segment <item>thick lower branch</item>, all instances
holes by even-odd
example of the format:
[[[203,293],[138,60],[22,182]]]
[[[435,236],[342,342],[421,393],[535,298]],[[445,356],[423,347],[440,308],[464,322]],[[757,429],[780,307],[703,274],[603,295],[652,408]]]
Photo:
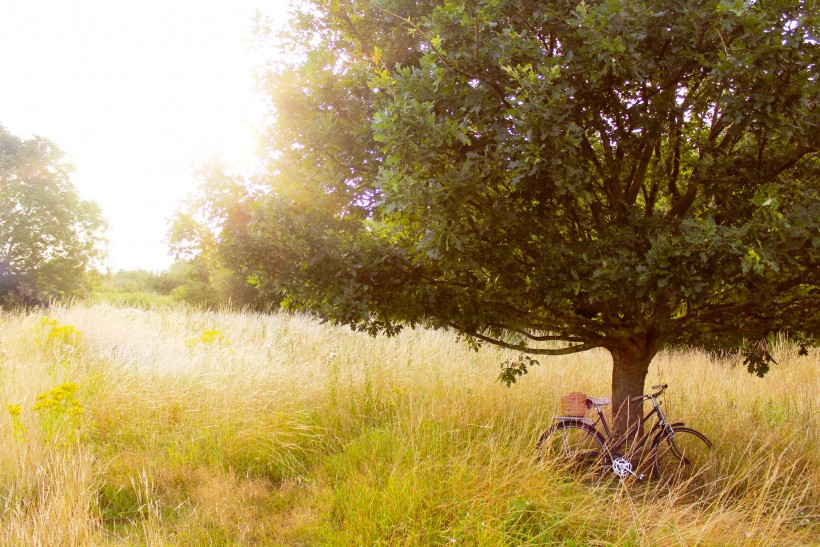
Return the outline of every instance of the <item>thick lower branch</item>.
[[[576,337],[568,337],[557,335],[535,335],[526,331],[519,329],[507,328],[506,329],[526,337],[527,338],[534,341],[561,341],[573,343],[584,343],[586,340]]]
[[[512,344],[481,334],[477,332],[468,330],[456,324],[451,322],[450,327],[471,337],[506,349],[514,350],[536,355],[546,355],[553,356],[568,355],[590,350],[602,345],[595,343],[584,343],[563,348],[552,349],[534,348],[519,344]]]

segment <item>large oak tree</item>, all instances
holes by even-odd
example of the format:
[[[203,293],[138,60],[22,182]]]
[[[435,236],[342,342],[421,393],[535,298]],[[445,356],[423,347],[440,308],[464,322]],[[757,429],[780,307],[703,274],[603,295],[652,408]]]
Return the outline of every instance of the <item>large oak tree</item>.
[[[231,178],[211,187],[200,213],[210,240],[265,293],[329,319],[377,334],[417,324],[457,330],[470,340],[542,355],[560,355],[601,347],[612,353],[616,430],[623,433],[640,408],[628,398],[642,393],[649,364],[661,346],[680,343],[730,350],[782,330],[809,341],[820,332],[818,265],[820,201],[820,125],[818,71],[818,11],[807,0],[589,0],[348,0],[305,0],[278,45],[291,53],[270,65],[263,83],[277,117],[266,136],[266,172],[244,185]],[[768,366],[764,351],[748,363],[762,375]]]

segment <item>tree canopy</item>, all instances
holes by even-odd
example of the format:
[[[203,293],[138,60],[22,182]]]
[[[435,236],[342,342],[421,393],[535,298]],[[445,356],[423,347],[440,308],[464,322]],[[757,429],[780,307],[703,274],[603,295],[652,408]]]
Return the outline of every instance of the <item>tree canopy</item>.
[[[392,333],[409,324],[455,329],[474,343],[491,343],[533,354],[556,355],[603,347],[613,356],[613,397],[620,413],[630,396],[641,393],[650,360],[661,346],[691,344],[714,349],[735,349],[781,330],[811,342],[820,331],[818,268],[820,201],[820,125],[818,71],[818,11],[806,0],[739,1],[733,0],[565,0],[301,1],[292,25],[277,43],[291,54],[269,65],[263,84],[276,117],[265,137],[265,171],[242,185],[232,178],[211,186],[207,207],[201,207],[208,239],[266,294],[285,296],[285,303],[372,333]],[[769,364],[764,350],[749,360],[750,370],[763,375]],[[617,430],[624,432],[628,418],[617,419]]]
[[[77,293],[84,289],[86,271],[101,255],[105,224],[99,208],[95,203],[81,199],[70,181],[71,165],[64,161],[62,153],[56,145],[41,136],[22,141],[0,125],[0,305],[28,304]]]

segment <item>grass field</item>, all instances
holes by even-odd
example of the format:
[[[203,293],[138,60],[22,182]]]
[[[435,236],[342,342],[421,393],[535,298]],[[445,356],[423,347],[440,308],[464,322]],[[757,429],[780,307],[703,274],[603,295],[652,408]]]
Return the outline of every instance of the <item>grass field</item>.
[[[706,496],[629,482],[590,486],[533,457],[534,441],[557,412],[560,395],[576,389],[597,396],[609,395],[610,360],[604,351],[546,360],[511,389],[495,381],[506,353],[489,347],[473,353],[448,332],[408,331],[394,338],[373,338],[297,316],[202,312],[173,306],[147,310],[78,304],[30,314],[10,313],[0,318],[0,514],[0,545],[811,545],[820,539],[820,457],[817,421],[820,352],[801,357],[787,342],[778,345],[777,364],[763,381],[747,373],[738,360],[720,360],[695,351],[666,352],[655,358],[647,383],[668,382],[667,413],[706,433],[718,446],[723,475]]]

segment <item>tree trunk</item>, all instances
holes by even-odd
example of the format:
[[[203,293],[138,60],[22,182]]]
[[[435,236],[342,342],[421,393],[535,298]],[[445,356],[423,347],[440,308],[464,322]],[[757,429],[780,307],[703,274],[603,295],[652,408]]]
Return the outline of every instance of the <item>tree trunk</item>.
[[[656,338],[648,335],[641,335],[633,338],[616,340],[613,344],[606,346],[613,358],[612,383],[613,423],[613,434],[615,438],[620,439],[626,435],[630,427],[639,423],[643,415],[643,405],[641,401],[631,403],[630,398],[644,394],[644,386],[649,364],[657,352]],[[636,434],[642,433],[640,427]]]

